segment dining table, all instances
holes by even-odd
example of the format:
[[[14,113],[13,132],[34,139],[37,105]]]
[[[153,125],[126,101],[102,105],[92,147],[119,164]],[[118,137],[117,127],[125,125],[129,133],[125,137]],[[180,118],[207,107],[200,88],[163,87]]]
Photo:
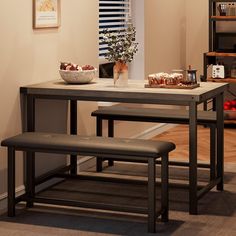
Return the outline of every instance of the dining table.
[[[188,180],[189,202],[189,214],[198,214],[198,200],[209,191],[216,186],[217,190],[222,191],[224,182],[224,112],[223,108],[224,98],[224,93],[228,87],[227,83],[200,82],[198,87],[192,89],[182,88],[150,88],[144,87],[148,80],[129,80],[127,87],[115,87],[112,79],[103,79],[99,78],[92,82],[87,84],[68,84],[60,79],[30,85],[22,86],[19,91],[23,97],[23,102],[26,109],[26,131],[31,132],[35,132],[35,99],[69,100],[70,106],[70,134],[77,134],[77,129],[79,118],[77,121],[77,101],[109,102],[147,104],[176,105],[188,110],[189,118],[189,176]],[[200,190],[198,188],[198,146],[197,117],[199,105],[212,99],[214,100],[216,117],[216,169],[216,178],[209,180],[207,185]],[[35,163],[32,153],[26,153],[32,158],[26,158],[26,175],[30,173]],[[71,174],[77,174],[77,157],[72,155],[70,158]],[[155,109],[158,109],[158,106],[151,106]],[[33,188],[28,190],[34,192]],[[30,179],[26,181],[35,181]],[[27,186],[31,186],[29,183]]]

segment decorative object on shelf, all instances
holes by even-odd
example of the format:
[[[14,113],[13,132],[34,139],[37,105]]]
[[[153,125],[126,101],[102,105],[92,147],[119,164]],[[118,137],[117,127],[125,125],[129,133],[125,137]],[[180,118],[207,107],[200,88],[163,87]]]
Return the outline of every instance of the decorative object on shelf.
[[[232,1],[230,4],[229,2],[226,6],[226,16],[235,16],[235,5]]]
[[[56,28],[60,26],[60,0],[33,0],[33,27],[34,29],[47,28]]]
[[[110,30],[105,29],[103,32],[101,41],[103,42],[101,43],[107,44],[107,52],[105,53],[105,57],[108,61],[115,62],[114,69],[113,67],[114,86],[121,87],[127,86],[128,82],[128,67],[127,63],[132,61],[135,53],[138,51],[138,43],[135,42],[136,32],[135,28],[131,23],[127,23],[127,29],[128,30],[124,31],[113,32]]]
[[[218,7],[218,11],[219,9],[220,16],[226,16],[227,8],[227,4],[223,3],[224,4],[219,4]]]
[[[220,65],[216,64],[218,65],[213,65],[212,68],[212,78],[225,78],[225,70],[224,65]]]

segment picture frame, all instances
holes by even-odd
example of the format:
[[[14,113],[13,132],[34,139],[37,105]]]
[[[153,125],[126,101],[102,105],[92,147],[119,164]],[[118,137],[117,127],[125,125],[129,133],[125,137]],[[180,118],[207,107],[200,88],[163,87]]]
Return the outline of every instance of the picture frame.
[[[33,0],[33,27],[34,29],[53,28],[57,28],[60,26],[61,10],[61,4],[60,0]]]

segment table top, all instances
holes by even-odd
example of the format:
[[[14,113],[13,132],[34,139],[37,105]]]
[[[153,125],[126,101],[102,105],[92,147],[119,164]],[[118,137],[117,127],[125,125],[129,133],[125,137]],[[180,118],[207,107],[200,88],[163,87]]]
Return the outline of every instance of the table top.
[[[168,104],[187,104],[192,101],[200,103],[217,95],[223,92],[227,89],[228,85],[227,83],[219,83],[201,82],[200,87],[192,89],[178,89],[156,88],[144,88],[144,84],[148,82],[144,80],[129,80],[129,83],[127,87],[121,88],[114,87],[112,79],[96,79],[93,83],[85,84],[68,84],[61,80],[55,80],[21,87],[20,90],[22,94],[38,97],[65,99],[74,99],[90,101],[99,101],[122,102],[144,103],[151,104],[165,103]]]

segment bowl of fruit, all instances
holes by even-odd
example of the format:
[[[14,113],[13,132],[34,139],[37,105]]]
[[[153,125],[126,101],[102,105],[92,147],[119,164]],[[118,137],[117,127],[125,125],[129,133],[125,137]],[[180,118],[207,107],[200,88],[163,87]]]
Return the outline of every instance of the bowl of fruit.
[[[84,84],[89,83],[95,78],[97,69],[90,65],[88,65],[80,66],[76,64],[64,62],[62,62],[60,66],[60,68],[59,72],[61,76],[61,77],[65,82],[73,84]]]

